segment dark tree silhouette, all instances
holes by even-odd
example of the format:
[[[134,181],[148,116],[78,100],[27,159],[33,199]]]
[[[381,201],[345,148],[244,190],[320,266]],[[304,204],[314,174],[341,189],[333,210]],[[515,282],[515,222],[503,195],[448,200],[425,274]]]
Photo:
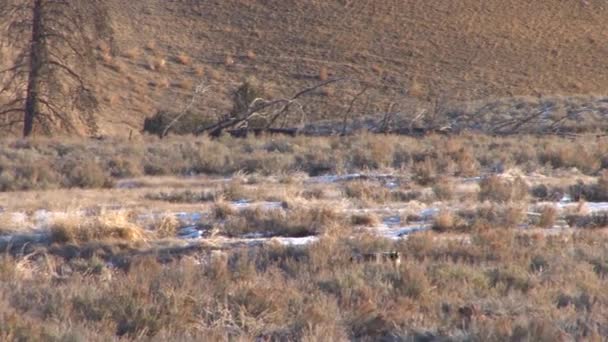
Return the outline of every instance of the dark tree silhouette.
[[[0,50],[5,50],[0,56],[0,66],[7,65],[4,69],[0,69],[0,118],[3,126],[23,125],[23,136],[28,137],[35,131],[50,134],[56,129],[71,133],[76,131],[75,123],[76,119],[85,124],[90,133],[94,133],[97,128],[94,114],[98,106],[93,90],[87,81],[89,74],[94,72],[96,63],[94,45],[97,40],[111,38],[111,29],[107,10],[101,0],[0,0]]]

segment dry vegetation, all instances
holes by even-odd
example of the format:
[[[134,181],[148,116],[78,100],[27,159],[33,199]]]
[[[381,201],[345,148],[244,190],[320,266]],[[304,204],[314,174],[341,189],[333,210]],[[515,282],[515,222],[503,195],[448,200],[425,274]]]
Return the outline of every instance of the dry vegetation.
[[[550,136],[544,137],[525,136],[492,138],[482,135],[442,136],[429,136],[423,140],[406,137],[365,134],[349,138],[331,137],[324,138],[271,136],[242,139],[226,137],[215,140],[207,138],[170,138],[161,140],[150,137],[135,142],[112,138],[100,141],[36,139],[32,140],[4,140],[0,149],[0,190],[5,191],[78,187],[87,188],[111,187],[117,180],[142,176],[211,174],[228,176],[240,170],[248,174],[273,175],[287,175],[303,172],[311,176],[369,171],[376,172],[395,171],[412,175],[413,180],[423,186],[432,186],[436,197],[447,200],[453,196],[449,177],[491,175],[481,182],[480,201],[507,202],[523,200],[528,196],[528,185],[518,176],[502,178],[494,175],[500,170],[517,169],[523,172],[541,171],[548,168],[554,173],[576,170],[573,175],[582,181],[560,189],[552,184],[536,187],[535,196],[549,196],[549,192],[560,191],[570,193],[575,200],[603,201],[608,183],[605,173],[594,182],[588,180],[590,176],[597,176],[608,164],[608,146],[605,139],[583,136],[571,139]],[[386,189],[364,181],[348,185],[347,196],[375,202],[386,201],[390,196]],[[567,153],[559,154],[560,164],[548,163],[545,157],[548,151],[554,151],[558,147],[562,150],[586,150],[584,155]],[[468,165],[465,173],[463,164]]]
[[[0,340],[8,340],[252,340],[536,340],[540,341],[599,340],[608,333],[606,283],[608,276],[608,214],[588,208],[603,198],[606,183],[606,143],[593,137],[570,139],[546,136],[490,137],[485,135],[409,137],[365,134],[352,137],[291,137],[273,136],[242,139],[177,138],[134,140],[5,140],[0,151],[0,207]],[[388,218],[402,225],[428,225],[429,230],[391,239],[381,236]],[[401,263],[355,262],[352,256],[389,251],[398,251]],[[316,238],[304,246],[287,246],[279,239]],[[577,154],[556,152],[585,148],[590,167]],[[172,213],[194,211],[198,216],[190,223]],[[558,205],[564,194],[575,200],[565,209]],[[178,237],[198,231],[203,237],[190,241]],[[314,176],[345,174],[336,180]],[[437,208],[431,216],[422,212],[426,208]],[[568,227],[551,234],[560,224]]]
[[[104,260],[113,252],[106,246],[90,247],[87,256],[63,257],[55,250],[40,250],[23,257],[0,256],[0,285],[2,293],[0,304],[0,332],[2,340],[106,340],[121,337],[126,339],[185,340],[267,339],[272,340],[342,340],[353,339],[428,340],[441,339],[565,341],[570,339],[600,341],[608,333],[606,283],[608,268],[605,236],[582,232],[571,241],[550,237],[532,237],[507,231],[494,231],[474,235],[470,244],[438,242],[431,235],[423,234],[398,243],[365,239],[346,240],[324,239],[306,249],[276,246],[220,252],[204,249],[178,256],[167,252],[149,255],[135,255],[112,267]],[[398,266],[349,262],[353,253],[379,248],[398,250],[403,262]]]

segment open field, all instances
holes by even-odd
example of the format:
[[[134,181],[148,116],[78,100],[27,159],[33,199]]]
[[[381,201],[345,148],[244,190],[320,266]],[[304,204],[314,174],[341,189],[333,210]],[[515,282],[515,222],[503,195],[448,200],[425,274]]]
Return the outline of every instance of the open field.
[[[0,339],[7,340],[236,340],[493,340],[538,341],[600,340],[608,334],[606,283],[608,272],[608,184],[606,139],[588,135],[570,139],[548,136],[495,137],[480,135],[408,137],[363,134],[351,137],[264,137],[244,139],[173,138],[136,141],[106,140],[4,140],[0,154],[0,288]],[[368,259],[366,254],[397,252],[399,259]]]

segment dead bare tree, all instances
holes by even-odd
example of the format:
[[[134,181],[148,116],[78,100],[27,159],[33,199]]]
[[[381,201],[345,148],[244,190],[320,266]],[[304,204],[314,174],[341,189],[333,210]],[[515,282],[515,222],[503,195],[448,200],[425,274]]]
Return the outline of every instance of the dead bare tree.
[[[23,136],[28,137],[34,132],[40,130],[46,134],[52,134],[54,128],[60,128],[67,132],[75,132],[75,118],[81,120],[92,134],[97,128],[94,113],[98,106],[93,90],[87,82],[87,74],[95,70],[94,42],[98,39],[106,38],[111,36],[108,13],[102,0],[2,0],[0,7],[0,45],[9,46],[11,54],[2,59],[9,61],[10,66],[0,71],[0,100],[8,98],[0,103],[0,116],[5,116],[5,122],[11,125],[23,123]],[[71,115],[77,111],[77,116]]]

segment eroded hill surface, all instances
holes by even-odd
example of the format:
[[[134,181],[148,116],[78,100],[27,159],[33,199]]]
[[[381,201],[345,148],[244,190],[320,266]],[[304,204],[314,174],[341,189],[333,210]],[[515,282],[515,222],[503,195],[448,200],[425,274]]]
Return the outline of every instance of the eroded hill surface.
[[[372,114],[397,109],[406,112],[416,112],[416,108],[431,103],[463,102],[522,96],[569,96],[577,94],[602,94],[608,87],[608,43],[608,4],[602,0],[530,1],[526,0],[452,1],[435,0],[387,1],[359,0],[298,1],[294,0],[225,0],[191,1],[140,0],[128,1],[110,0],[116,46],[113,50],[100,41],[99,58],[101,64],[95,80],[102,103],[100,125],[105,134],[125,135],[131,129],[141,129],[144,118],[161,109],[179,111],[186,107],[193,91],[200,84],[211,86],[205,95],[196,100],[192,108],[213,118],[229,112],[232,106],[231,94],[246,77],[255,76],[265,87],[264,95],[269,98],[286,97],[327,77],[346,77],[367,82],[371,87],[354,106],[353,115]],[[348,81],[318,91],[301,102],[306,120],[335,118],[342,115],[354,95],[363,89],[360,82]],[[289,120],[299,122],[303,117],[301,111],[294,111]]]

